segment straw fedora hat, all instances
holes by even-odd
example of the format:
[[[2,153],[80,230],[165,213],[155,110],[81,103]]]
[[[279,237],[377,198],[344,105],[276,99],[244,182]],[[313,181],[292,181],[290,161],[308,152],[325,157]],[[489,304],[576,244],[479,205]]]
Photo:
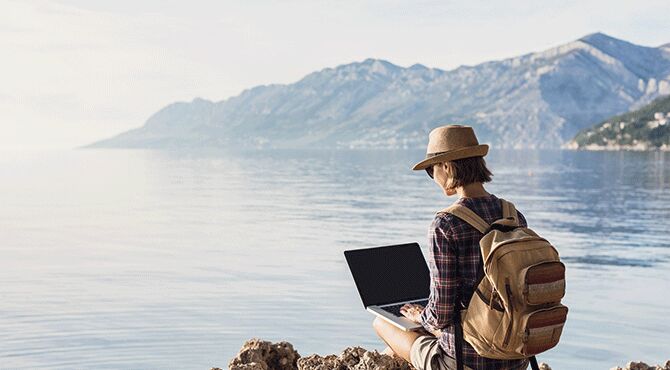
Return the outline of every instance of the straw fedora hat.
[[[479,144],[472,127],[461,125],[446,125],[434,129],[430,132],[426,158],[420,162],[413,166],[412,170],[423,170],[434,164],[459,159],[486,155],[488,151],[489,146],[485,144]]]

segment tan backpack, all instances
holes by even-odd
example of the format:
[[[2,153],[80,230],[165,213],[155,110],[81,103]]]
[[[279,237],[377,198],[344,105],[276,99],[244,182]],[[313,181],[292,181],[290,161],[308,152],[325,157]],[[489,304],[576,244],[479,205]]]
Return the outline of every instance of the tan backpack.
[[[546,240],[527,227],[519,227],[515,206],[501,198],[503,218],[495,221],[490,225],[469,208],[455,204],[441,211],[452,214],[466,222],[484,234],[479,242],[484,266],[484,273],[466,309],[457,308],[462,318],[461,326],[457,324],[457,358],[462,357],[462,338],[468,341],[480,356],[496,359],[521,359],[530,357],[533,365],[537,366],[533,356],[557,345],[567,317],[568,308],[560,303],[565,293],[565,265],[560,261],[558,251]],[[462,335],[458,333],[462,324]]]

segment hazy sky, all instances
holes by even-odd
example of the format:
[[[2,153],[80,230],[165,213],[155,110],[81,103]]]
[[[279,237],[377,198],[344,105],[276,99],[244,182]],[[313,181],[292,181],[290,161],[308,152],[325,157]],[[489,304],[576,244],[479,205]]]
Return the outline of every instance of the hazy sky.
[[[362,0],[212,1],[101,1],[85,0],[40,2],[0,0],[0,149],[68,148],[88,143],[143,124],[151,114],[173,101],[189,101],[196,96],[217,101],[237,94],[246,88],[261,84],[292,82],[313,71],[371,57],[385,59],[404,67],[416,63],[446,69],[543,50],[597,31],[642,45],[655,46],[670,42],[670,1],[565,0],[561,1],[366,1]]]

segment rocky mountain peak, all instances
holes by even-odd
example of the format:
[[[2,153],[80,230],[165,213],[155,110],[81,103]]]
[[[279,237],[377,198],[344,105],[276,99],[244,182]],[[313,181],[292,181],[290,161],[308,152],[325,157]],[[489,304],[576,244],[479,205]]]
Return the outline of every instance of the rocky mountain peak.
[[[406,68],[381,59],[371,58],[313,72],[294,84],[260,86],[248,89],[236,96],[215,104],[199,97],[188,103],[177,103],[151,116],[145,126],[94,145],[111,147],[203,146],[210,145],[284,147],[404,148],[425,146],[425,137],[432,127],[449,122],[469,124],[475,127],[481,141],[500,147],[533,148],[543,147],[556,148],[570,139],[580,130],[606,118],[644,104],[670,91],[670,53],[664,49],[637,45],[600,33],[595,33],[556,47],[512,58],[456,68],[447,71],[416,64]]]

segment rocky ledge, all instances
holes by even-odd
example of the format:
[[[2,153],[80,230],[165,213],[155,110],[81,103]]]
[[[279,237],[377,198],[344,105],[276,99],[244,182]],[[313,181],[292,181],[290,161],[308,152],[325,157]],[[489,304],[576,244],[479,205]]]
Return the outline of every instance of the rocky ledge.
[[[670,359],[663,365],[658,365],[652,366],[647,364],[643,362],[629,362],[625,368],[619,367],[614,367],[610,370],[670,370]]]
[[[369,351],[360,347],[348,347],[339,355],[330,355],[322,356],[314,354],[302,358],[289,342],[272,343],[258,339],[251,339],[245,343],[236,357],[229,362],[229,370],[410,370],[415,368],[401,358],[380,353],[375,350]],[[549,366],[544,363],[540,365],[542,370],[552,370]],[[210,370],[222,370],[219,368],[213,368]]]
[[[339,355],[330,355],[322,356],[314,354],[306,357],[301,357],[291,343],[285,342],[272,343],[258,339],[252,339],[245,342],[237,356],[231,360],[228,366],[228,370],[411,370],[415,368],[403,360],[397,357],[380,353],[375,350],[369,351],[359,347],[348,347]],[[642,362],[629,362],[625,368],[619,367],[614,367],[610,370],[670,370],[670,359],[665,364],[652,366]],[[540,370],[552,370],[547,363],[540,363]],[[210,370],[222,370],[215,367]]]

